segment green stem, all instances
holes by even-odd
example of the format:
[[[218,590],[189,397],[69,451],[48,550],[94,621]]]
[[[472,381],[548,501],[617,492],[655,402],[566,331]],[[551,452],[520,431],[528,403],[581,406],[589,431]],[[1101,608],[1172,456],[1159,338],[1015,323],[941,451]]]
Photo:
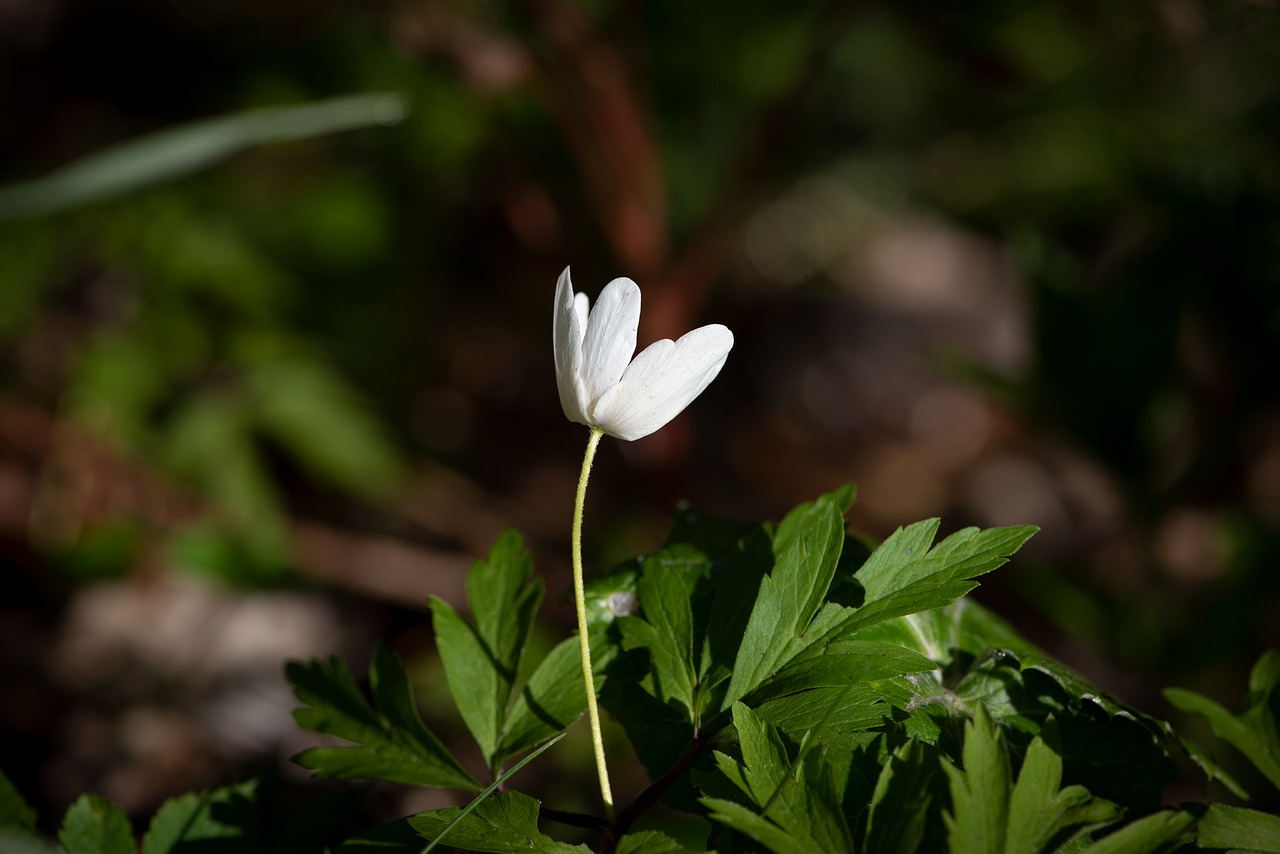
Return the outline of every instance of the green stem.
[[[572,528],[572,563],[575,598],[581,655],[589,719],[601,792],[607,818],[612,822],[614,810],[613,798],[608,776],[591,661],[587,623],[581,541],[582,524],[586,489],[596,450],[603,435],[603,429],[592,427],[584,458],[576,495]]]

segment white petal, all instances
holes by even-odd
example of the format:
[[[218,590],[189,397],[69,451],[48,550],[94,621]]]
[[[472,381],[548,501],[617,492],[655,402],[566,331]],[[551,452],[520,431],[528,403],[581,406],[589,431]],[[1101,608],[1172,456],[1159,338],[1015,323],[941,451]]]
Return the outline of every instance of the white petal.
[[[585,311],[580,311],[573,293],[569,268],[566,267],[558,279],[556,292],[553,325],[553,346],[557,385],[563,410],[568,420],[588,424],[586,413],[579,402],[580,396],[583,353],[582,345],[585,325]]]
[[[583,370],[582,379],[585,388],[586,400],[580,399],[584,412],[590,417],[595,402],[607,391],[620,381],[635,351],[641,299],[639,287],[630,279],[618,277],[605,286],[590,313],[582,345]]]
[[[661,428],[687,407],[714,379],[722,368],[733,345],[733,335],[725,326],[714,324],[691,331],[675,342],[665,339],[655,342],[635,357],[618,384],[601,396],[590,414],[594,423],[611,435],[627,441],[638,439]]]

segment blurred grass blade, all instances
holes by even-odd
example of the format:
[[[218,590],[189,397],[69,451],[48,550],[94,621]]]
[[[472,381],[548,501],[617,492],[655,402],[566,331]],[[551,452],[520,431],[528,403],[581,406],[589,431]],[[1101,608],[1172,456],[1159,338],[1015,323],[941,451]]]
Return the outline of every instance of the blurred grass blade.
[[[377,125],[394,125],[402,119],[405,109],[402,99],[395,93],[381,92],[334,98],[298,106],[256,109],[184,125],[115,146],[87,156],[41,179],[0,187],[0,221],[26,216],[51,213],[122,194],[179,177],[220,161],[250,146],[299,140],[339,131]]]

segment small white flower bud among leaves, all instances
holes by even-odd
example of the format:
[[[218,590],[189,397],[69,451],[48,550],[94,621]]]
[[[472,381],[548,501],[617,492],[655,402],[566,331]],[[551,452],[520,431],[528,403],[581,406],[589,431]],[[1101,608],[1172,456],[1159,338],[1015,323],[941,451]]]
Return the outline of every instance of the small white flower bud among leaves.
[[[593,309],[586,294],[574,294],[568,267],[559,277],[555,298],[554,349],[558,389],[564,413],[572,421],[603,430],[607,434],[629,442],[655,432],[681,413],[718,375],[733,345],[733,334],[724,325],[714,324],[695,329],[673,342],[668,339],[656,341],[632,359],[636,345],[641,299],[639,286],[629,278],[617,278],[606,285]]]

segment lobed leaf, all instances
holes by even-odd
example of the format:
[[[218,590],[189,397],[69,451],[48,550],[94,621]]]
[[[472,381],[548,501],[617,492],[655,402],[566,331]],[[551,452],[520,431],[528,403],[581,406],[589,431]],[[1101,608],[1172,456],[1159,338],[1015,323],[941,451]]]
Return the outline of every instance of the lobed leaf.
[[[1118,821],[1123,811],[1110,801],[1094,797],[1083,787],[1073,785],[1061,790],[1063,764],[1056,725],[1051,721],[1031,743],[1027,751],[1010,799],[1005,849],[1008,854],[1054,850],[1051,844],[1061,833],[1074,838],[1086,831]]]
[[[1174,706],[1183,711],[1201,716],[1207,720],[1216,736],[1236,748],[1262,773],[1276,786],[1280,788],[1280,745],[1272,740],[1263,716],[1255,712],[1251,717],[1237,716],[1215,701],[1195,692],[1178,688],[1169,688],[1163,692],[1166,699]]]
[[[80,796],[67,811],[58,834],[58,841],[65,854],[136,854],[137,849],[131,826],[126,815],[119,806],[99,796],[86,794]]]
[[[365,700],[343,662],[335,656],[328,662],[290,663],[286,669],[298,700],[307,705],[294,711],[295,721],[303,728],[353,742],[353,747],[311,747],[294,758],[321,778],[368,777],[419,786],[462,788],[477,791],[483,787],[467,773],[423,722],[417,710],[405,670],[390,652],[379,646],[370,673],[370,685],[374,706]]]
[[[1197,826],[1197,841],[1200,848],[1235,849],[1280,854],[1280,817],[1254,810],[1217,803],[1211,804]]]
[[[141,854],[177,854],[197,850],[203,854],[230,854],[251,849],[258,841],[257,808],[254,801],[257,785],[254,780],[202,793],[191,793],[170,800],[163,804],[152,819],[142,842]]]
[[[430,600],[436,639],[450,690],[466,725],[478,743],[491,769],[495,770],[505,756],[500,750],[510,702],[543,588],[540,580],[531,580],[532,560],[519,533],[509,529],[500,536],[486,560],[476,562],[467,575],[467,587],[473,622],[467,622],[446,603],[434,597]]]
[[[884,764],[875,786],[868,812],[863,850],[880,854],[916,854],[925,833],[926,820],[932,801],[932,782],[939,766],[935,763],[925,761],[928,755],[922,742],[913,739],[898,749]]]
[[[690,721],[695,719],[694,697],[697,680],[693,656],[693,616],[689,588],[684,579],[684,566],[679,563],[669,563],[660,555],[645,560],[643,571],[638,581],[638,594],[644,618],[630,616],[619,619],[624,649],[647,648],[650,653],[655,694],[664,703],[676,703],[685,710]]]
[[[963,752],[963,771],[948,763],[942,766],[949,779],[952,803],[950,811],[944,815],[951,850],[974,854],[1003,854],[1009,804],[1011,775],[1008,754],[1002,738],[983,706],[977,705],[972,721],[966,722]]]
[[[665,835],[657,831],[642,831],[624,836],[614,850],[615,854],[697,854],[705,849],[691,849]]]
[[[762,683],[816,638],[805,634],[832,581],[844,541],[842,495],[822,496],[811,505],[803,505],[790,513],[780,524],[773,546],[775,563],[772,571],[762,580],[740,644],[722,709],[727,709],[733,701],[744,696]]]
[[[1088,854],[1153,854],[1173,850],[1186,839],[1189,831],[1196,823],[1196,817],[1190,812],[1165,810],[1148,815],[1131,823],[1085,848]]]
[[[570,637],[558,644],[537,667],[523,686],[507,717],[506,728],[498,755],[508,757],[534,746],[568,727],[586,710],[586,699],[578,637]],[[616,650],[606,644],[602,628],[590,630],[593,672],[598,690],[605,686],[605,672]]]
[[[411,816],[407,821],[422,838],[433,840],[449,827],[446,843],[453,848],[495,854],[589,854],[590,850],[586,845],[570,845],[541,834],[537,824],[540,802],[519,792],[507,791],[492,795],[459,821],[453,823],[462,810],[454,807],[435,810]]]
[[[761,811],[755,818],[747,818],[742,808],[719,799],[704,798],[700,801],[712,811],[712,817],[778,850],[852,851],[852,836],[840,805],[833,768],[816,752],[800,757],[793,763],[777,731],[741,702],[731,708],[742,756],[740,763],[720,751],[713,755],[722,773]]]

